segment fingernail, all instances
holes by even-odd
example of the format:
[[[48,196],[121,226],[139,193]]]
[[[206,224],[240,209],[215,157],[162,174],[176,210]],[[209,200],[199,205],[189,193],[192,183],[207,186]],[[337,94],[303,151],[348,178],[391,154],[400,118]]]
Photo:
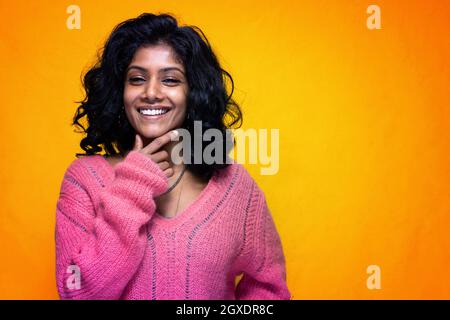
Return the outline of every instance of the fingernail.
[[[180,133],[176,130],[174,130],[171,132],[171,135],[173,138],[177,138],[179,134]]]

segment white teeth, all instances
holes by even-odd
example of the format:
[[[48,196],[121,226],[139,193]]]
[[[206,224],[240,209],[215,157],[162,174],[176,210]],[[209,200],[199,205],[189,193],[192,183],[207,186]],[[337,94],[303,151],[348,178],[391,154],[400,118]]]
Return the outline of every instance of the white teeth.
[[[139,111],[141,114],[148,115],[158,115],[166,113],[170,110],[166,109],[139,109]]]

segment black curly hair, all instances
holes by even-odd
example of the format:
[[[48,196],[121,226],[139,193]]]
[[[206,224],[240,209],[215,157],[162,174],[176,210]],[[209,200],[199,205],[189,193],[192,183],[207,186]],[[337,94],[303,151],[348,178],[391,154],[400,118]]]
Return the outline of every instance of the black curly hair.
[[[224,159],[219,163],[208,164],[204,163],[195,164],[192,158],[191,164],[186,164],[186,169],[201,178],[209,179],[217,169],[221,169],[227,166],[226,156],[229,151],[224,144],[229,143],[230,136],[226,133],[229,128],[239,128],[242,124],[242,112],[239,106],[232,98],[234,83],[230,74],[221,67],[215,54],[203,32],[197,26],[179,26],[175,16],[166,13],[158,14],[144,13],[135,18],[124,21],[116,26],[100,51],[95,65],[86,72],[82,81],[86,97],[79,104],[72,125],[82,129],[76,132],[86,134],[79,145],[86,153],[77,153],[76,157],[98,154],[103,149],[106,155],[124,155],[133,148],[136,132],[127,119],[123,107],[124,80],[126,70],[138,48],[149,45],[162,44],[169,45],[184,65],[189,89],[186,114],[182,128],[187,129],[193,138],[194,132],[194,121],[201,121],[203,132],[211,128],[218,129],[223,133]],[[228,96],[226,84],[227,77],[231,83],[231,92]],[[79,122],[86,116],[87,129]],[[194,156],[192,140],[191,155]]]

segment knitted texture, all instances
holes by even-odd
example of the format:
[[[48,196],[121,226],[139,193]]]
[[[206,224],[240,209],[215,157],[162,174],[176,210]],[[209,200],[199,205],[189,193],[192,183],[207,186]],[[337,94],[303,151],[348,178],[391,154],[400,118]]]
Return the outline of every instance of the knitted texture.
[[[262,191],[241,164],[234,163],[216,173],[194,202],[174,217],[167,218],[158,213],[154,198],[167,190],[168,180],[156,163],[146,156],[136,151],[131,151],[122,162],[113,167],[100,155],[87,156],[74,160],[65,172],[57,205],[55,230],[57,287],[61,299],[133,299],[172,300],[203,299],[216,300],[291,299],[286,282],[285,259],[279,235]],[[73,266],[79,270],[80,279],[79,286],[73,286],[74,275]],[[241,274],[242,278],[235,287],[235,277]]]

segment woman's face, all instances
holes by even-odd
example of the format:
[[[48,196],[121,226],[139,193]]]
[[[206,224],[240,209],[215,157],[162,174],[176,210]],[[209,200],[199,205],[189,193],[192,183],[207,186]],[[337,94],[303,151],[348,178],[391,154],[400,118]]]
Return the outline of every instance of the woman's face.
[[[137,50],[131,62],[126,71],[124,89],[124,104],[127,117],[131,124],[138,134],[143,138],[144,146],[153,139],[160,136],[173,129],[178,128],[182,125],[186,114],[186,110],[188,87],[183,64],[176,60],[173,50],[167,45],[160,44],[150,46],[142,47]]]

